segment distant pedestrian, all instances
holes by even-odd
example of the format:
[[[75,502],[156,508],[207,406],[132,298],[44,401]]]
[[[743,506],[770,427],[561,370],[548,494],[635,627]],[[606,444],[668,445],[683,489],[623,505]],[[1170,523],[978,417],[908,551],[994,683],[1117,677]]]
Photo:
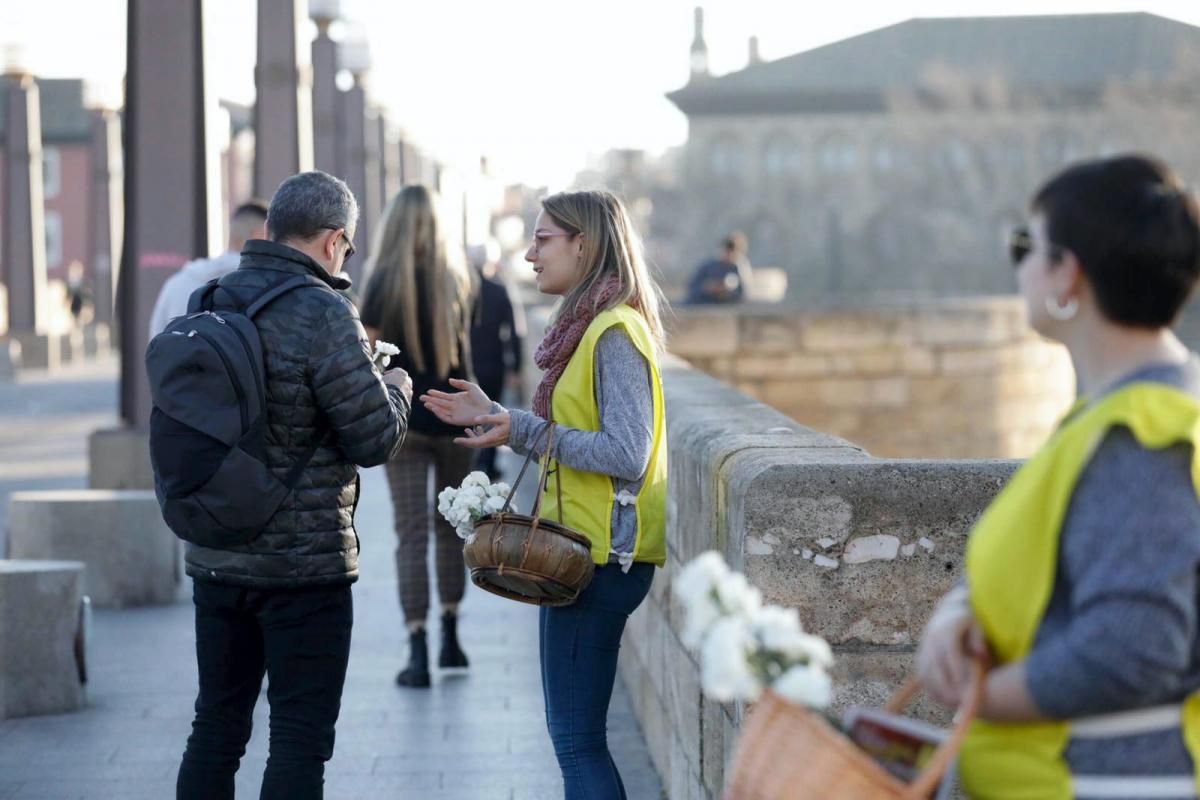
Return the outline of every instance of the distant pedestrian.
[[[209,281],[223,276],[235,270],[239,266],[241,252],[247,241],[266,238],[268,207],[260,200],[250,200],[237,207],[231,216],[228,240],[225,252],[214,258],[200,258],[189,262],[167,280],[161,289],[150,318],[149,335],[151,339],[163,330],[171,319],[186,313],[189,298],[194,291]]]
[[[480,294],[471,329],[471,354],[477,383],[489,397],[501,398],[506,390],[515,393],[520,390],[525,330],[525,318],[522,306],[513,296],[513,290],[501,270],[499,244],[494,239],[468,249],[469,258],[480,282]],[[496,448],[487,448],[479,452],[476,467],[494,480],[500,476],[496,466]]]
[[[450,389],[450,380],[472,378],[469,344],[469,325],[475,298],[473,282],[462,247],[448,241],[435,191],[422,185],[409,185],[394,197],[383,213],[367,273],[370,277],[364,294],[363,319],[369,336],[395,344],[401,351],[392,361],[410,373],[418,394],[436,388]],[[466,574],[461,540],[431,502],[430,479],[437,487],[458,486],[472,469],[472,454],[452,444],[458,429],[444,423],[420,405],[412,413],[405,448],[387,463],[387,475],[394,510],[397,545],[395,553],[400,601],[409,635],[409,661],[395,678],[399,686],[424,688],[431,686],[426,629],[431,593],[427,562],[431,529],[440,606],[442,642],[437,665],[443,668],[466,668],[469,661],[460,646],[457,629],[459,606],[465,594]]]

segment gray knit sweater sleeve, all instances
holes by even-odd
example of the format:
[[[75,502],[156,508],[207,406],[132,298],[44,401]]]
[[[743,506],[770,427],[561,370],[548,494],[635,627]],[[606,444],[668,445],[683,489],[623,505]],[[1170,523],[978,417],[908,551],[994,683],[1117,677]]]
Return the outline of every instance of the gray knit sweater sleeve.
[[[653,403],[648,364],[623,329],[614,326],[600,336],[595,351],[596,392],[600,419],[600,431],[592,432],[557,425],[554,432],[554,458],[572,469],[608,475],[622,482],[640,482],[649,462],[653,433]],[[542,455],[546,420],[530,412],[511,409],[510,446],[519,453],[527,453],[533,448],[538,456]]]
[[[1053,594],[1026,664],[1027,685],[1039,709],[1054,718],[1067,719],[1175,701],[1200,684],[1197,638],[1197,575],[1200,570],[1200,507],[1191,478],[1192,447],[1180,444],[1160,451],[1143,448],[1127,428],[1110,429],[1079,478],[1060,535],[1060,553]],[[1194,363],[1180,374],[1156,376],[1190,388],[1187,373],[1194,370]]]

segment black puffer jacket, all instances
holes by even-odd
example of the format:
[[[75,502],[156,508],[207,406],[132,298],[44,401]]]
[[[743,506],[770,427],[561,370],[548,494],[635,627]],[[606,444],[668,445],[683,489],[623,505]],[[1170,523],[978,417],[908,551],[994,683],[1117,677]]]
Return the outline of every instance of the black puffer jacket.
[[[409,406],[399,389],[385,385],[372,361],[365,334],[354,306],[337,291],[349,287],[348,279],[332,276],[308,256],[288,246],[254,239],[244,247],[239,268],[221,279],[213,300],[216,309],[243,306],[263,291],[296,275],[312,274],[330,287],[297,288],[276,300],[255,317],[264,352],[267,402],[266,454],[270,467],[282,479],[319,439],[323,439],[292,493],[260,535],[249,544],[226,550],[187,545],[186,573],[198,579],[263,588],[290,588],[353,582],[358,576],[358,540],[352,524],[358,497],[358,467],[385,463],[399,447],[406,431]]]

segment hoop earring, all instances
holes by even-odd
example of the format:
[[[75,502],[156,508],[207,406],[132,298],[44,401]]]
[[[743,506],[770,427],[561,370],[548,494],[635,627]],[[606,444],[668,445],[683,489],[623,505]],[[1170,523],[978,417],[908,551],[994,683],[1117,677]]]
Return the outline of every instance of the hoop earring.
[[[1054,319],[1060,321],[1068,321],[1075,317],[1079,307],[1077,298],[1071,298],[1064,304],[1060,305],[1056,299],[1049,296],[1045,297],[1045,305],[1047,313]]]

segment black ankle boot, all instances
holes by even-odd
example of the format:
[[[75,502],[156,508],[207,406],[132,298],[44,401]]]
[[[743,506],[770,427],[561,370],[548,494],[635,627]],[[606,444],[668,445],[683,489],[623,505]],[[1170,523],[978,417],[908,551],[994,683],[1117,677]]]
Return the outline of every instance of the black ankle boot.
[[[457,616],[453,613],[444,613],[441,618],[442,642],[439,660],[439,668],[466,668],[469,663],[467,657],[459,645],[457,635]]]
[[[431,685],[429,666],[426,632],[423,628],[410,633],[410,643],[409,664],[396,676],[396,683],[401,686],[421,688],[425,688]]]

